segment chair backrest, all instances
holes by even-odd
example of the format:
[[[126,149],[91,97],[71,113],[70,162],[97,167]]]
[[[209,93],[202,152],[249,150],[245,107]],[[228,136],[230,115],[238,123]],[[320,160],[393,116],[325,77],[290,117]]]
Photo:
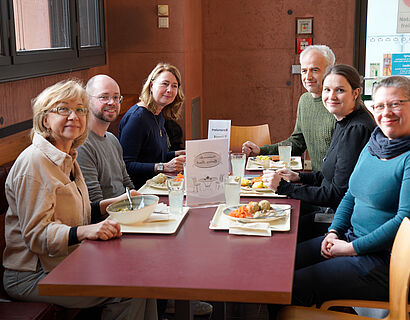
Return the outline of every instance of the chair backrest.
[[[408,218],[404,218],[400,226],[395,238],[392,250],[390,265],[389,288],[389,300],[390,312],[386,319],[409,319],[409,316],[407,308],[408,302],[408,297],[410,278],[410,221]]]
[[[234,152],[240,152],[242,148],[242,144],[248,140],[253,142],[259,146],[262,146],[266,144],[271,144],[270,133],[268,124],[262,124],[264,125],[248,126],[231,126],[230,149]]]

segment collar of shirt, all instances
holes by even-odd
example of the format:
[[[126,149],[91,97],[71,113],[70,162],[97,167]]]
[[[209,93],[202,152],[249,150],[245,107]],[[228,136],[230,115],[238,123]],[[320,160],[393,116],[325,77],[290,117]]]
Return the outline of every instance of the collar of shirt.
[[[77,151],[74,149],[68,154],[62,151],[57,148],[51,143],[46,139],[39,134],[35,133],[33,139],[33,145],[37,147],[48,159],[56,165],[61,168],[61,169],[65,174],[69,175],[73,167],[73,163],[77,156]]]

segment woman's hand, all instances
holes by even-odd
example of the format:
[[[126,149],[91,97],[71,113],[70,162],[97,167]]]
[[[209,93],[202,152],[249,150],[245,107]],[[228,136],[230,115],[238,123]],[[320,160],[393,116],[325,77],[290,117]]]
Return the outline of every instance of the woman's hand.
[[[252,156],[256,156],[260,154],[260,147],[258,146],[254,143],[250,141],[246,141],[243,145],[242,148],[242,152],[246,154],[248,156],[246,157]]]
[[[348,241],[338,239],[337,235],[330,233],[325,238],[322,242],[321,248],[321,252],[322,256],[328,259],[341,256],[356,256],[357,254],[354,249],[352,243],[346,242]]]
[[[272,170],[264,170],[263,173],[262,180],[264,185],[269,188],[276,192],[277,189],[282,178],[281,177],[281,176],[274,171]]]
[[[92,224],[83,226],[79,226],[77,229],[77,237],[79,241],[87,239],[92,240],[96,240],[100,239],[103,240],[107,240],[120,237],[122,235],[121,230],[120,224],[115,221],[107,219],[103,221],[96,224]]]
[[[183,170],[183,166],[186,160],[186,156],[182,155],[172,159],[172,160],[166,163],[164,163],[164,172],[182,172]]]
[[[338,239],[338,236],[334,233],[328,233],[324,239],[321,244],[321,254],[324,258],[328,259],[332,258],[330,251],[332,247],[334,242],[333,240]]]
[[[289,182],[295,182],[300,181],[300,177],[299,174],[287,168],[284,168],[276,170],[276,172],[280,177]]]
[[[332,247],[330,249],[330,253],[332,257],[345,256],[356,256],[357,254],[354,249],[352,244],[353,243],[338,239],[334,239]]]
[[[186,151],[184,150],[177,150],[179,151],[175,151],[175,156],[185,155],[186,153]]]

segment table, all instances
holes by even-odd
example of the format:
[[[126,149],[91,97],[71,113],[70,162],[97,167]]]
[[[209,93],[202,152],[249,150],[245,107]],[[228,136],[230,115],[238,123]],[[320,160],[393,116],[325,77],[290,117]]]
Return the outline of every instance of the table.
[[[189,300],[224,301],[258,303],[290,304],[293,276],[300,201],[292,199],[271,199],[271,203],[289,204],[293,207],[290,232],[275,232],[272,237],[259,237],[230,235],[225,231],[213,231],[207,227],[217,207],[191,209],[177,232],[171,235],[124,234],[122,238],[108,241],[86,241],[45,277],[39,284],[39,294],[44,295],[130,297]],[[241,201],[254,201],[256,198],[241,198]]]

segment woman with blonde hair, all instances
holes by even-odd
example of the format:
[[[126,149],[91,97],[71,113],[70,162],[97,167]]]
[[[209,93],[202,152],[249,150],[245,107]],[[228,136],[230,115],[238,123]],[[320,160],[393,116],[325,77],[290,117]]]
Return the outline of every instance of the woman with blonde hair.
[[[179,172],[183,170],[183,165],[185,161],[185,150],[169,151],[169,140],[164,125],[165,119],[178,120],[184,100],[184,96],[181,85],[181,77],[180,73],[176,67],[167,63],[159,63],[152,71],[143,86],[140,96],[140,101],[135,105],[129,109],[122,119],[119,128],[119,139],[123,149],[123,155],[127,170],[136,188],[140,187],[157,173],[162,172]]]
[[[67,256],[73,251],[82,240],[107,240],[121,236],[120,224],[108,219],[97,223],[91,224],[106,214],[106,208],[110,203],[125,198],[125,195],[90,204],[86,185],[76,159],[77,155],[75,148],[81,145],[87,137],[88,109],[88,97],[83,87],[78,81],[69,80],[60,82],[46,89],[33,100],[33,115],[32,144],[19,155],[9,173],[5,185],[5,192],[9,206],[5,219],[5,229],[6,247],[3,255],[4,275],[4,287],[8,295],[18,300],[48,302],[68,308],[83,308],[102,306],[102,319],[157,319],[155,300],[114,298],[38,296],[38,283]]]
[[[181,85],[181,76],[179,70],[174,66],[168,63],[158,63],[149,75],[144,84],[140,96],[140,101],[129,109],[120,122],[119,131],[119,139],[123,149],[123,156],[127,171],[137,189],[157,173],[177,173],[183,171],[183,166],[185,162],[185,150],[170,151],[170,142],[164,126],[165,119],[178,120],[185,99]],[[193,315],[204,315],[212,312],[212,306],[206,302],[193,301]],[[161,317],[163,308],[159,307]],[[160,301],[159,305],[163,306],[164,301]]]

